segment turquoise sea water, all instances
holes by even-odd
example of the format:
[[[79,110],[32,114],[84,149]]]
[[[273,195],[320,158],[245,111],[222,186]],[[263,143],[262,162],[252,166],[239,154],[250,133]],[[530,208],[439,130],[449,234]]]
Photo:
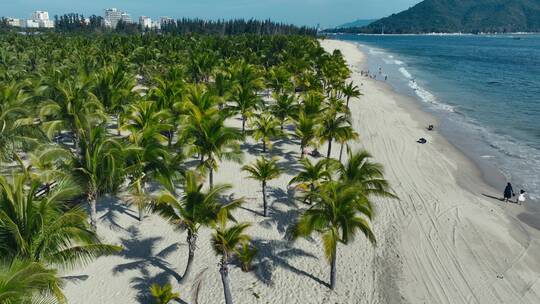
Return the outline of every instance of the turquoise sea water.
[[[525,189],[533,200],[538,201],[540,197],[540,35],[462,35],[458,36],[412,35],[403,36],[385,35],[339,35],[334,38],[355,42],[368,56],[368,68],[378,79],[384,81],[384,76],[388,76],[387,82],[398,92],[415,97],[424,109],[440,119],[440,132],[482,168],[495,168],[514,184],[514,190]],[[492,186],[503,189],[504,181],[491,180]]]

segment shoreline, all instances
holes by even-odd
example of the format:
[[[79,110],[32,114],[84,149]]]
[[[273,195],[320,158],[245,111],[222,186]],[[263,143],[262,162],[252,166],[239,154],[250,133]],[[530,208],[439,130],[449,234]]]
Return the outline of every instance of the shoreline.
[[[340,32],[338,33],[323,33],[327,36],[351,35],[379,36],[482,36],[505,35],[524,35],[522,36],[531,35],[536,35],[540,34],[540,32],[520,32],[498,33],[499,32],[491,33],[487,32],[483,33],[469,33],[465,32],[463,33],[459,32],[451,33],[440,33],[436,32],[430,33],[414,33],[396,34],[392,33],[384,34],[359,33],[352,33]],[[330,39],[332,38],[327,38]]]
[[[354,43],[338,40],[325,40],[321,42],[328,52],[339,48],[353,70],[352,78],[365,94],[352,108],[353,113],[360,113],[360,117],[355,119],[355,126],[361,137],[361,146],[366,146],[374,155],[376,160],[384,164],[389,178],[401,199],[398,211],[382,206],[379,212],[390,218],[390,230],[399,231],[391,236],[398,240],[395,244],[387,243],[382,251],[395,253],[397,258],[386,260],[387,267],[395,267],[394,275],[401,299],[397,302],[454,303],[502,303],[515,302],[517,294],[522,303],[535,303],[539,301],[537,283],[540,271],[540,263],[534,258],[540,250],[539,242],[540,234],[537,227],[521,215],[528,214],[523,207],[513,204],[504,204],[488,196],[498,196],[499,191],[490,186],[483,178],[482,171],[475,162],[453,145],[439,132],[428,132],[424,126],[435,121],[435,116],[425,112],[414,98],[401,95],[385,83],[361,76],[357,73],[367,57]],[[416,144],[415,140],[421,137],[428,139],[427,145]],[[501,279],[510,276],[513,282]]]
[[[458,183],[473,194],[483,193],[492,198],[502,196],[502,189],[508,180],[500,168],[494,164],[484,160],[481,156],[475,154],[470,151],[465,150],[453,141],[458,140],[456,137],[452,138],[449,134],[445,135],[443,130],[437,127],[429,134],[435,134],[439,141],[437,146],[444,150],[453,154],[453,158],[458,159],[465,165],[464,169],[470,171],[466,174],[461,174],[461,178]],[[415,97],[401,93],[390,84],[379,80],[373,80],[369,78],[364,79],[372,81],[387,89],[388,93],[398,95],[401,102],[398,106],[402,107],[405,111],[410,112],[415,119],[423,126],[430,124],[439,125],[441,121],[439,117],[425,109],[423,104]],[[516,210],[512,209],[509,213],[534,229],[540,231],[540,201],[528,197],[527,203]],[[368,56],[363,48],[367,48],[367,45],[356,42],[352,42],[344,40],[338,40],[353,44],[359,51],[363,53],[366,59],[361,64],[361,68],[365,70],[369,68],[367,61]]]

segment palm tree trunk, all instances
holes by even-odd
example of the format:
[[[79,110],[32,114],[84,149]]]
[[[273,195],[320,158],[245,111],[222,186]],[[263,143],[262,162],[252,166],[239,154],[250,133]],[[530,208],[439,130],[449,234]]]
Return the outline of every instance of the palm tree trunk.
[[[264,217],[267,217],[267,208],[266,191],[266,183],[264,180],[262,183],[263,202],[263,213]]]
[[[266,153],[266,142],[263,138],[263,153]]]
[[[120,120],[120,113],[118,113],[116,114],[117,126],[117,135],[120,136],[121,134],[121,132],[120,127],[121,129]]]
[[[341,145],[339,157],[339,162],[343,161],[342,160],[342,157],[344,145],[344,143],[341,143]]]
[[[214,168],[210,167],[209,175],[209,179],[210,189],[214,188],[213,187],[213,169]]]
[[[88,201],[90,205],[90,224],[92,229],[95,230],[96,230],[97,226],[97,212],[96,207],[97,195],[95,192],[91,191],[88,195]]]
[[[335,245],[333,249],[333,255],[331,261],[330,283],[330,287],[333,291],[335,289],[336,281],[336,258],[337,260],[336,253],[337,245]]]
[[[309,197],[309,204],[312,205],[313,203],[313,194],[315,191],[315,184],[313,183],[310,184],[310,189],[312,193],[311,194]]]
[[[188,249],[188,258],[185,270],[181,280],[184,281],[188,276],[191,270],[192,263],[194,259],[194,255],[196,247],[197,235],[189,230],[188,231],[187,237]]]
[[[329,138],[328,143],[327,159],[329,159],[331,155],[332,142],[332,138]]]
[[[227,259],[224,257],[222,257],[221,265],[220,267],[220,271],[223,287],[225,300],[225,304],[233,304],[231,291],[230,288],[230,284],[229,280],[228,273]]]
[[[347,97],[346,105],[348,109],[349,107],[349,105],[350,97]]]
[[[138,206],[138,220],[139,222],[142,221],[143,215],[144,205],[143,207],[143,202],[139,202],[137,208]],[[141,181],[141,192],[143,199],[145,196],[144,197],[145,190],[145,182]]]
[[[246,133],[245,132],[245,125],[246,119],[245,115],[242,115],[242,134]]]
[[[303,159],[305,154],[304,153],[304,148],[305,148],[303,143],[301,143],[300,148],[301,152],[300,157],[300,159]]]

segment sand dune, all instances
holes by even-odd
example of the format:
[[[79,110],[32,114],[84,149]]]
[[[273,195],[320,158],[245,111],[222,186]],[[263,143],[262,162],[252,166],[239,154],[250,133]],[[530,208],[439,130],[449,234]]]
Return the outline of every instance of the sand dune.
[[[479,193],[497,193],[482,184],[473,165],[436,133],[425,131],[425,125],[433,119],[416,109],[410,100],[394,93],[384,84],[359,76],[364,56],[353,44],[335,41],[322,41],[323,46],[329,51],[340,48],[354,71],[352,79],[360,86],[365,96],[351,102],[355,129],[360,133],[361,141],[352,145],[356,148],[367,148],[386,168],[386,174],[401,201],[378,200],[374,227],[379,244],[375,249],[360,236],[349,246],[338,246],[338,279],[336,291],[327,289],[329,271],[319,239],[300,240],[292,245],[283,239],[286,229],[304,206],[294,201],[286,185],[298,169],[299,144],[292,140],[281,140],[273,144],[271,154],[281,157],[280,163],[287,172],[269,184],[269,218],[263,218],[260,185],[240,171],[241,164],[222,162],[215,178],[216,183],[232,183],[235,197],[245,197],[246,205],[236,214],[239,220],[254,223],[249,230],[259,250],[254,272],[246,273],[235,267],[230,274],[233,297],[236,303],[540,303],[540,267],[538,235],[516,219],[513,214],[520,207],[489,200]],[[85,267],[70,272],[65,291],[70,303],[146,303],[149,285],[170,281],[185,303],[192,303],[190,292],[193,281],[202,270],[204,284],[198,303],[224,303],[217,259],[211,249],[208,229],[200,233],[191,279],[181,284],[176,283],[184,269],[187,256],[185,234],[174,230],[159,217],[151,214],[138,223],[134,208],[127,207],[121,198],[103,198],[99,205],[100,222],[97,232],[108,242],[124,245],[125,250],[116,256],[103,257]],[[260,145],[249,141],[244,147],[245,154],[244,163],[252,162],[260,153]],[[415,142],[420,137],[428,138],[428,144],[420,145]],[[334,148],[334,156],[338,156],[339,148]],[[233,124],[240,126],[240,121],[234,119]],[[465,189],[477,189],[476,194]]]

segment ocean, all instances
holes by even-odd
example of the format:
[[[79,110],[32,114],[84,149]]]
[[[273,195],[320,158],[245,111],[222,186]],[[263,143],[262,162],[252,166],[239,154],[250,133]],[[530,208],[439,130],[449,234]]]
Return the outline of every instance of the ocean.
[[[505,180],[490,178],[492,170],[496,170],[512,183],[516,192],[523,188],[532,200],[538,202],[540,198],[540,35],[514,34],[510,35],[337,35],[333,38],[356,42],[368,57],[367,64],[370,71],[378,80],[387,81],[397,92],[416,98],[423,109],[440,120],[439,132],[482,168],[487,183],[503,191]]]

